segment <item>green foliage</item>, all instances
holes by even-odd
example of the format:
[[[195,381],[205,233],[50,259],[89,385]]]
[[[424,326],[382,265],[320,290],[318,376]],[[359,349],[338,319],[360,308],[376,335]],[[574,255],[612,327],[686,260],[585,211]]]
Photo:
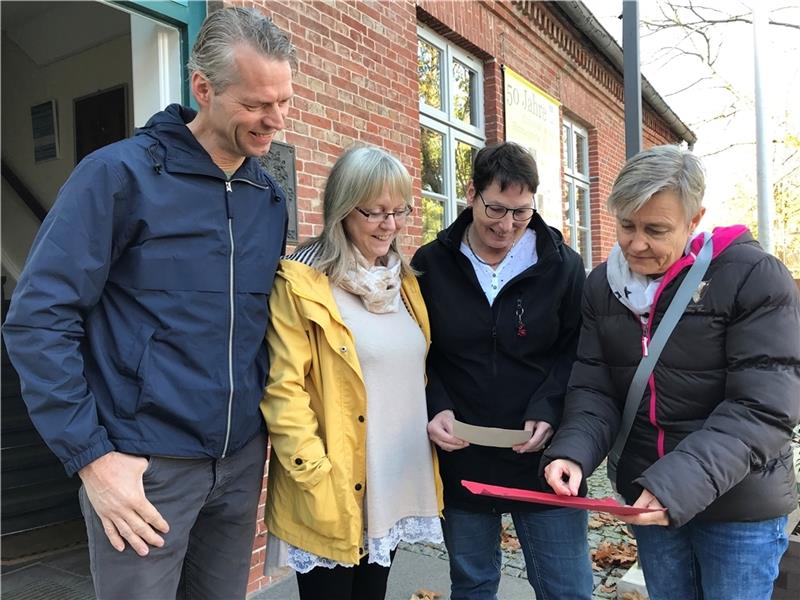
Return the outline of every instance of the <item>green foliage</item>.
[[[423,198],[423,244],[433,240],[437,234],[444,226],[444,207],[442,203],[428,198]]]
[[[774,213],[772,235],[774,253],[789,269],[795,279],[800,279],[800,168],[791,176],[783,178],[773,185]],[[736,196],[726,206],[731,222],[738,222],[747,225],[754,236],[758,238],[757,200],[754,192],[747,190],[744,185],[738,184]]]

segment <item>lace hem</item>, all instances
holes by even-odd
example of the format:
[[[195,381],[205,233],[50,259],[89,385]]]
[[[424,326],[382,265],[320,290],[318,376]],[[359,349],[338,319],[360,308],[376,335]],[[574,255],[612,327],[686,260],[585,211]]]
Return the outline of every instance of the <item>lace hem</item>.
[[[391,529],[385,537],[367,539],[368,563],[376,563],[385,567],[390,566],[391,558],[391,553],[401,541],[409,543],[425,542],[440,543],[444,540],[439,517],[406,517],[397,522]],[[353,567],[354,564],[338,562],[327,558],[321,557],[293,546],[289,544],[287,561],[287,565],[299,573],[306,573],[317,567],[332,568],[339,566]]]

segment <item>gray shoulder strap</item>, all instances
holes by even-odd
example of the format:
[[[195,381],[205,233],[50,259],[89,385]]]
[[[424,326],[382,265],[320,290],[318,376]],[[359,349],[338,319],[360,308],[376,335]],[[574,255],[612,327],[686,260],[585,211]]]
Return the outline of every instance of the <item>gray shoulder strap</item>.
[[[607,472],[612,485],[616,491],[616,471],[618,462],[628,437],[650,376],[668,339],[684,312],[693,294],[698,287],[710,264],[713,253],[712,235],[705,233],[703,244],[694,262],[680,286],[653,336],[648,349],[648,355],[643,357],[638,366],[630,385],[620,423],[620,428],[614,444],[609,453],[607,460]]]

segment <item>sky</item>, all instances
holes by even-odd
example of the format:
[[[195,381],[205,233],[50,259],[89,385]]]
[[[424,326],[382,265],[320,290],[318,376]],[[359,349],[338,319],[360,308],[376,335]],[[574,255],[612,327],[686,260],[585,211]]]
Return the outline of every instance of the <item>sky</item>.
[[[640,27],[640,57],[642,73],[672,109],[699,138],[693,150],[702,158],[707,171],[706,214],[702,224],[706,228],[729,223],[730,215],[725,206],[739,186],[752,192],[755,204],[756,172],[753,27],[747,23],[728,23],[714,26],[711,46],[719,49],[715,67],[719,76],[713,81],[694,82],[709,72],[694,56],[670,57],[667,49],[674,45],[689,53],[698,49],[682,38],[681,30],[677,29],[651,34]],[[761,62],[770,137],[779,140],[787,130],[800,136],[800,30],[770,25],[765,45],[760,45]],[[622,0],[583,0],[585,4],[621,46],[622,20],[618,18],[622,11]],[[755,0],[767,5],[773,19],[800,24],[800,0]],[[738,0],[703,0],[694,4],[718,10],[718,16],[749,13],[747,4]],[[660,18],[661,0],[640,0],[640,20]],[[725,114],[731,107],[736,109],[735,115],[725,119],[709,120],[716,115]],[[772,149],[779,154],[785,150],[785,144],[775,144]],[[675,0],[672,4],[689,4],[688,0]],[[719,88],[724,81],[728,89]],[[780,174],[773,171],[773,179]]]

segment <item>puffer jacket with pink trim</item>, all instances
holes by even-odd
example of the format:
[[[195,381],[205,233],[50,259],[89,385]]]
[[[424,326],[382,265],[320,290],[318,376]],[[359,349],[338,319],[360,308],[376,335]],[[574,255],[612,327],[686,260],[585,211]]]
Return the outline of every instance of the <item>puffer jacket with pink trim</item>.
[[[671,524],[679,527],[695,517],[716,521],[754,521],[785,515],[798,505],[790,442],[791,432],[800,419],[800,299],[796,285],[782,262],[762,250],[745,228],[738,226],[714,230],[714,258],[701,284],[666,344],[646,390],[618,466],[617,488],[630,504],[636,500],[644,487],[653,493],[669,511]],[[615,438],[630,381],[642,355],[642,339],[656,329],[694,259],[690,253],[667,272],[655,300],[649,330],[643,331],[639,319],[614,297],[607,284],[605,263],[596,268],[586,280],[583,307],[583,323],[577,359],[570,379],[563,422],[543,460],[542,466],[557,458],[567,458],[580,464],[587,477],[605,457]]]

